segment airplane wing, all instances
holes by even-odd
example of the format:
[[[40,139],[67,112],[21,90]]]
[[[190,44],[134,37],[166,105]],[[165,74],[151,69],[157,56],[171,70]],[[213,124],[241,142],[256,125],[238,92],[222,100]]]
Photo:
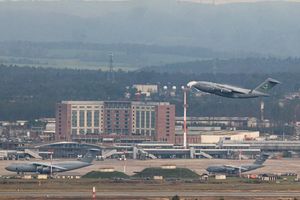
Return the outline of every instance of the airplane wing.
[[[221,90],[223,91],[221,92],[229,93],[233,92],[243,94],[248,93],[249,91],[245,89],[229,85],[217,85],[217,87]]]
[[[55,165],[51,164],[53,165],[45,163],[34,162],[33,164],[32,162],[33,165],[43,167],[47,167],[51,168],[52,166],[53,169],[66,170],[66,168]]]
[[[216,87],[215,85],[215,89],[219,90],[224,93],[231,93],[234,91],[230,88],[228,88],[221,85],[217,85]]]
[[[239,169],[244,170],[248,170],[246,168],[237,166],[229,165],[224,165],[224,167],[231,168],[237,170],[241,170]]]

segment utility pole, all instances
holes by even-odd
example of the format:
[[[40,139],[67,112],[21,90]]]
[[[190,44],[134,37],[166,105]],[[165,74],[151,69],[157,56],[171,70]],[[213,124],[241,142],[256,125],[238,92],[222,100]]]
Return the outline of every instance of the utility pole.
[[[50,175],[52,179],[53,176],[53,166],[52,168],[53,164],[53,150],[50,154],[51,164],[50,171]]]
[[[261,99],[260,106],[260,115],[261,113],[260,119],[262,123],[264,120],[264,103],[263,99]]]
[[[94,186],[92,189],[92,200],[96,200],[96,188]]]

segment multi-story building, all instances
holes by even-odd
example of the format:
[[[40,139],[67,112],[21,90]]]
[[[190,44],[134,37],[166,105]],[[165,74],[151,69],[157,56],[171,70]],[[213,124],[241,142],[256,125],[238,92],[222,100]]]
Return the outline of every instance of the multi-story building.
[[[116,101],[64,101],[57,104],[56,111],[56,140],[71,140],[75,137],[84,137],[92,135],[101,138],[110,136],[119,137],[145,137],[157,141],[162,141],[170,143],[174,143],[175,127],[175,106],[170,104],[167,102],[138,102]]]

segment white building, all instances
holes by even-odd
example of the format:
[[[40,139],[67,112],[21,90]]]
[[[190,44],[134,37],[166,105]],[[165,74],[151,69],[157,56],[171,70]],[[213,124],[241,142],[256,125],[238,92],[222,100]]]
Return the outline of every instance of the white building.
[[[138,89],[136,90],[142,94],[144,94],[148,97],[152,95],[151,94],[159,93],[158,92],[158,85],[150,85],[146,84],[148,85],[140,84],[135,84],[134,83],[133,88]]]
[[[218,143],[221,139],[226,140],[239,141],[250,140],[254,140],[260,137],[259,131],[249,131],[241,130],[237,130],[235,131],[219,131],[205,132],[201,134],[201,143]]]

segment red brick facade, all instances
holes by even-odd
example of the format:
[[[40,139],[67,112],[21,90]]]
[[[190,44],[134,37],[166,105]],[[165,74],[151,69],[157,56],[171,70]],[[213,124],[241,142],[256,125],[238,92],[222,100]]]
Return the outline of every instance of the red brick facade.
[[[63,104],[60,103],[56,104],[56,123],[55,140],[60,141],[70,141],[71,139],[71,105],[69,104]]]
[[[154,138],[158,141],[161,141],[174,144],[173,143],[175,142],[175,105],[158,105],[156,108],[156,131],[157,129],[156,138]]]

